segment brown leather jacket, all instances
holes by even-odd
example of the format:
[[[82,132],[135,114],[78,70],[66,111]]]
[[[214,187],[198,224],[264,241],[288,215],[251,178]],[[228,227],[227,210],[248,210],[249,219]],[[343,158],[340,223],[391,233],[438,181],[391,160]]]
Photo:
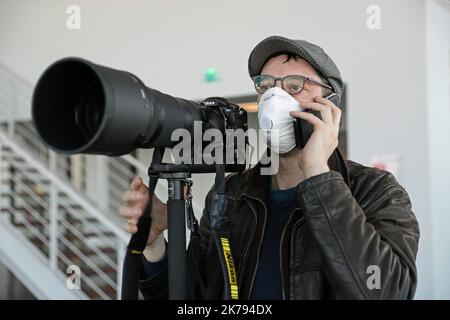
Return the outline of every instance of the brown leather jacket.
[[[355,162],[341,159],[340,168],[332,164],[329,172],[308,178],[298,185],[296,195],[301,207],[294,210],[283,232],[280,244],[280,268],[282,276],[284,299],[412,299],[416,289],[417,277],[415,261],[418,248],[419,228],[407,193],[390,172],[364,166]],[[227,176],[228,208],[232,224],[231,239],[232,249],[238,275],[241,299],[249,299],[256,273],[267,213],[265,202],[264,186],[268,183],[268,176],[260,175],[260,164],[241,174]],[[205,208],[200,223],[201,241],[188,248],[188,267],[190,278],[188,284],[190,298],[203,299],[221,299],[224,293],[223,278],[215,244],[211,237],[208,213],[212,191],[206,196]],[[156,299],[167,298],[167,268],[158,274],[139,283],[140,290],[145,299]],[[380,286],[373,288],[373,274],[379,270]],[[193,262],[198,268],[189,269]]]

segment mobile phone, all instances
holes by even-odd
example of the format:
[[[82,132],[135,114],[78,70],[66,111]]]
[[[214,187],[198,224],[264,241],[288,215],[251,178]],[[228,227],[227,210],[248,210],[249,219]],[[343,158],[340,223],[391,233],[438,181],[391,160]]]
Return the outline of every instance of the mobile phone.
[[[297,118],[293,120],[296,145],[298,149],[303,149],[311,136],[314,130],[313,126],[307,121],[302,119]],[[333,93],[324,98],[329,100],[335,104],[339,106],[340,100],[339,94]],[[309,110],[304,111],[311,113],[321,119],[320,112],[307,109]]]

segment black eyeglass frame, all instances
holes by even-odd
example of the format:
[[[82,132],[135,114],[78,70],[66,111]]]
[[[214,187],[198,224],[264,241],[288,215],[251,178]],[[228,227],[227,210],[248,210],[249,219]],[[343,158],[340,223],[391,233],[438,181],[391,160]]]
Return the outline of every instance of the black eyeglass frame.
[[[303,84],[299,91],[294,93],[290,93],[291,95],[295,95],[300,93],[303,91],[306,81],[308,81],[312,83],[317,84],[331,90],[333,93],[334,91],[332,87],[328,85],[313,79],[300,75],[289,75],[281,78],[279,77],[275,77],[268,75],[258,75],[251,78],[254,84],[255,89],[257,93],[262,94],[267,90],[275,86],[277,80],[281,80],[281,85],[283,90],[285,90],[284,81],[286,78],[290,78],[294,77],[298,78],[303,79]],[[273,81],[273,85],[269,88],[261,92],[257,90],[256,80],[261,77],[271,78]]]

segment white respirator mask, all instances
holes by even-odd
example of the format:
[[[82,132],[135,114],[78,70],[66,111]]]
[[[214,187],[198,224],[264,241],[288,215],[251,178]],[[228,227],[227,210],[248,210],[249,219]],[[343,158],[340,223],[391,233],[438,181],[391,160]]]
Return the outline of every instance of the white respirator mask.
[[[289,111],[305,111],[301,107],[299,102],[288,93],[279,87],[273,87],[264,92],[264,93],[261,97],[258,106],[258,118],[259,124],[262,134],[265,139],[267,144],[272,151],[281,154],[286,153],[293,149],[296,145],[293,123],[295,119],[289,115]]]

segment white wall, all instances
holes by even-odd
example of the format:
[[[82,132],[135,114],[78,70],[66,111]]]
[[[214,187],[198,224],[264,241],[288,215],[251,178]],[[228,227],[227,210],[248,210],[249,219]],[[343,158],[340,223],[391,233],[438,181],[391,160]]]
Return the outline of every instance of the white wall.
[[[426,60],[427,70],[426,74],[427,84],[427,97],[429,136],[430,187],[429,191],[431,208],[430,217],[432,240],[431,239],[433,275],[433,290],[436,296],[443,298],[450,299],[450,251],[448,247],[450,243],[450,234],[449,230],[450,224],[450,202],[448,198],[450,187],[450,128],[449,124],[450,118],[450,2],[446,10],[438,1],[426,1]]]
[[[372,154],[398,153],[402,155],[399,179],[411,196],[413,206],[421,225],[422,236],[418,261],[420,281],[416,297],[421,298],[439,297],[432,287],[433,272],[444,272],[448,265],[432,265],[432,257],[440,254],[431,250],[432,244],[440,239],[431,234],[431,213],[430,196],[430,172],[434,173],[437,167],[429,167],[436,157],[428,156],[433,133],[428,131],[431,120],[428,116],[429,95],[425,90],[426,80],[435,76],[425,72],[425,39],[435,29],[425,29],[425,0],[357,0],[275,1],[201,0],[179,1],[126,1],[52,0],[1,0],[0,5],[0,59],[34,83],[44,68],[54,60],[66,56],[81,56],[99,63],[128,70],[136,74],[149,86],[173,95],[195,99],[214,95],[229,96],[252,93],[252,86],[247,74],[247,58],[252,48],[265,37],[274,34],[306,39],[322,46],[340,67],[343,76],[348,85],[348,98],[349,158],[367,165]],[[66,8],[70,3],[81,6],[82,21],[81,30],[71,31],[66,28]],[[367,7],[374,4],[381,8],[381,30],[368,30],[366,26]],[[203,83],[203,74],[207,67],[217,67],[222,77],[221,82],[211,84]],[[204,178],[197,183],[196,198],[202,198],[212,182]],[[179,81],[181,74],[185,79],[184,83]],[[426,26],[435,26],[431,20]],[[444,30],[440,36],[449,36]]]

